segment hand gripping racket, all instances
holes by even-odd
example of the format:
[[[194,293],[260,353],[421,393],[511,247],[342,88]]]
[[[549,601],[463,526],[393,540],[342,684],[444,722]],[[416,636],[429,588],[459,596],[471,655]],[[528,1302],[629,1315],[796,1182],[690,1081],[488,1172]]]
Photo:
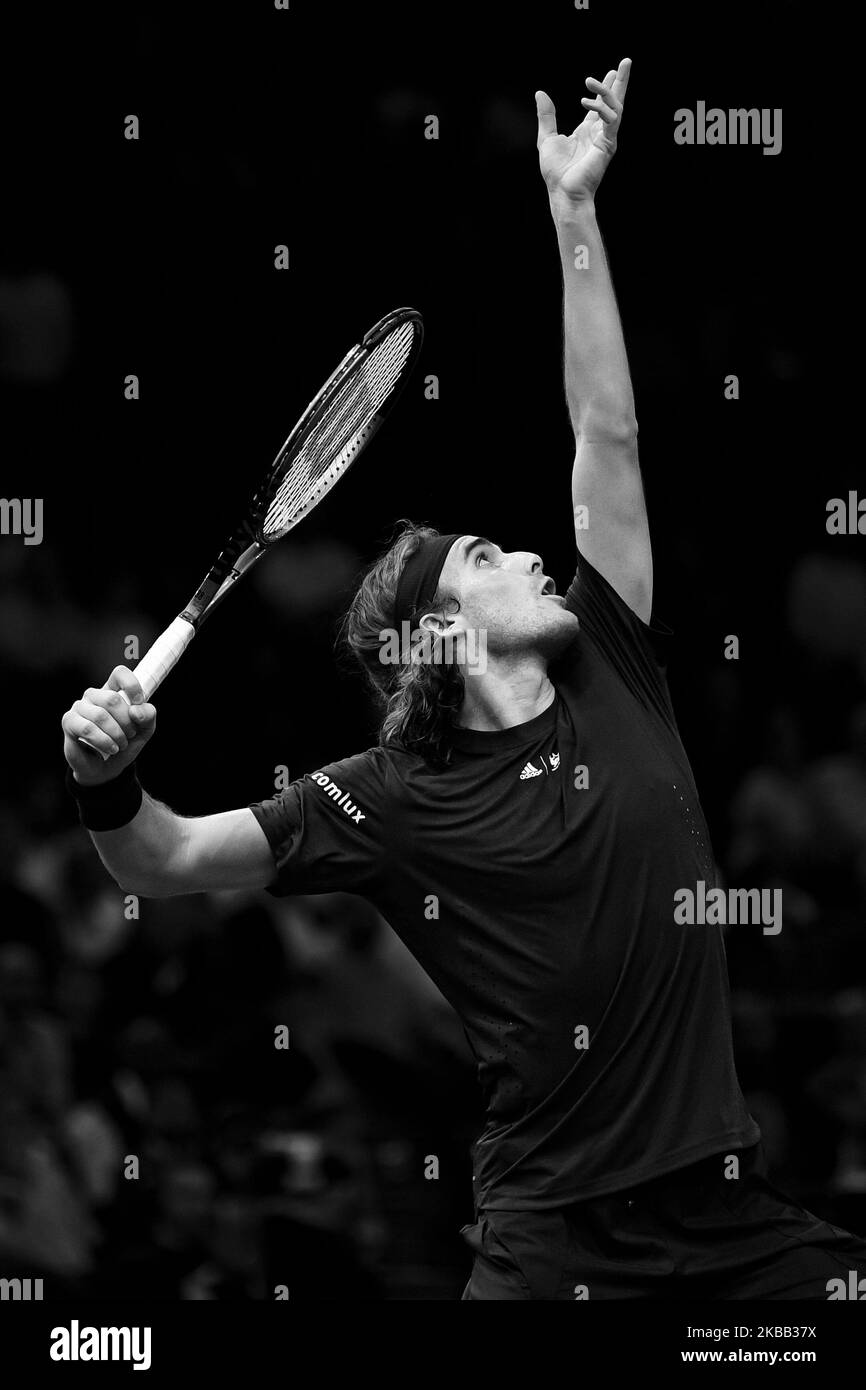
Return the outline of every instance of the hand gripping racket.
[[[320,502],[373,438],[400,392],[418,356],[423,338],[423,322],[418,311],[403,307],[385,316],[350,350],[297,422],[255,495],[247,516],[232,536],[189,603],[155,641],[133,670],[148,701],[179,659],[202,624],[239,579],[260,559],[269,547],[286,535]]]

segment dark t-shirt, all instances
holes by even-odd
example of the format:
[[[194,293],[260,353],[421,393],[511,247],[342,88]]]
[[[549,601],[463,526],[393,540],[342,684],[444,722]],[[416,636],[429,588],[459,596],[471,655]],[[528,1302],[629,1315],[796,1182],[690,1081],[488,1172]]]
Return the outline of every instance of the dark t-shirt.
[[[285,791],[252,807],[272,847],[278,874],[269,891],[278,895],[343,890],[362,894],[379,909],[458,1013],[478,1065],[487,1121],[473,1153],[477,1207],[527,1209],[548,1207],[624,1188],[718,1151],[748,1146],[761,1137],[740,1093],[732,1053],[727,972],[720,927],[676,924],[675,891],[715,880],[715,866],[693,776],[677,730],[663,668],[668,631],[642,622],[583,556],[566,600],[581,622],[576,640],[550,673],[558,694],[546,711],[522,725],[495,732],[456,730],[452,764],[436,772],[405,750],[377,747],[298,779]]]

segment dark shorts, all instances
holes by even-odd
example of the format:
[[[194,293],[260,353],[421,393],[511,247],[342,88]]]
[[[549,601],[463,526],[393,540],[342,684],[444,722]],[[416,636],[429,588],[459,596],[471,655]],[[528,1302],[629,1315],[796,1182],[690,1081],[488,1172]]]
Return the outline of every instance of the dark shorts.
[[[460,1231],[476,1257],[462,1300],[703,1299],[829,1299],[828,1281],[866,1276],[866,1241],[823,1221],[785,1196],[768,1181],[761,1144],[738,1152],[739,1176],[725,1178],[726,1154],[720,1154],[629,1189],[546,1211],[479,1210],[476,1221]]]

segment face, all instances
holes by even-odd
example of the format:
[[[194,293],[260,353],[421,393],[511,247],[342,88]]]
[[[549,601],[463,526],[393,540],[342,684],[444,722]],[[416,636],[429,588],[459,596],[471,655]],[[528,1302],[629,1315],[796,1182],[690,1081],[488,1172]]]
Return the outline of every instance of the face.
[[[554,582],[544,574],[542,560],[537,554],[522,551],[506,552],[484,538],[466,534],[453,544],[440,576],[440,586],[455,594],[459,600],[459,612],[446,614],[446,622],[422,619],[422,626],[430,626],[439,631],[460,630],[486,632],[487,652],[491,656],[535,651],[549,658],[556,656],[574,640],[579,628],[578,618],[564,607],[564,599],[556,594]]]

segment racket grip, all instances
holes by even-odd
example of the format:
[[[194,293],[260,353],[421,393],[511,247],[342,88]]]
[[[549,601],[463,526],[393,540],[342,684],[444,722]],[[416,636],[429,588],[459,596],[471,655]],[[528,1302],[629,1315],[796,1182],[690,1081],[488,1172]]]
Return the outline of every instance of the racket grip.
[[[141,685],[145,701],[149,701],[155,691],[177,662],[194,636],[196,628],[182,617],[177,617],[159,636],[134,668],[133,673]]]

